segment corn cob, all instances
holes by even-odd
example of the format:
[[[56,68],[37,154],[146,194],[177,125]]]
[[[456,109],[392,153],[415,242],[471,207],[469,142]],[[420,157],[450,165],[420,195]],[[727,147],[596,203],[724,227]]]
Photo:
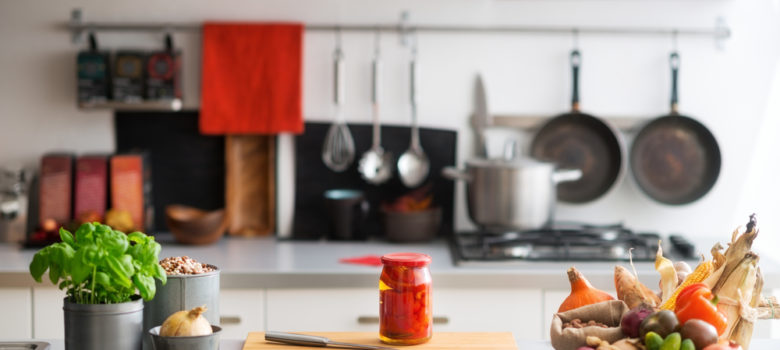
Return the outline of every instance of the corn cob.
[[[713,263],[711,259],[700,263],[691,274],[689,274],[683,282],[678,286],[670,297],[659,308],[673,311],[675,308],[677,296],[684,288],[692,284],[699,283],[708,277],[712,273],[713,267]]]

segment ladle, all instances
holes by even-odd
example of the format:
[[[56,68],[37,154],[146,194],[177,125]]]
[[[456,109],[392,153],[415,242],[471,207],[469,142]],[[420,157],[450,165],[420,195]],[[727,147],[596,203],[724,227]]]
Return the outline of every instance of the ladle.
[[[416,42],[412,44],[412,58],[410,64],[410,92],[411,114],[412,121],[411,130],[411,139],[409,148],[400,156],[397,164],[400,178],[404,185],[411,188],[419,185],[427,178],[429,171],[430,163],[420,144],[419,131],[417,119],[417,86],[416,77],[418,74]]]
[[[373,126],[372,145],[370,149],[365,152],[359,162],[359,171],[364,180],[375,185],[382,184],[392,177],[392,153],[385,151],[381,146],[381,132],[379,120],[380,84],[382,63],[380,59],[380,34],[378,30],[375,39],[375,53],[374,60],[372,64],[372,112]]]

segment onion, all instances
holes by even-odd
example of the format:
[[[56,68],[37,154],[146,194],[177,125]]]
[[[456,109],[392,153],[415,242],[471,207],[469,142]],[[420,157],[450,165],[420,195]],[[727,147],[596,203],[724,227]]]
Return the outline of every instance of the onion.
[[[652,307],[643,304],[631,310],[624,315],[623,316],[621,322],[621,329],[623,334],[631,338],[637,338],[640,334],[640,325],[644,319],[654,312],[653,311]]]
[[[210,323],[201,315],[208,309],[204,306],[196,307],[188,311],[186,310],[175,312],[164,321],[160,329],[160,336],[170,337],[173,336],[199,336],[211,334],[213,333]]]

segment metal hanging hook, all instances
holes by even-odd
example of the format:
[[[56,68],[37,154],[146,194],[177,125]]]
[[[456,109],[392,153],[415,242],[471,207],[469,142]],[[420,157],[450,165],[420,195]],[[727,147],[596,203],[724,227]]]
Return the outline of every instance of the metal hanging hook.
[[[381,30],[378,26],[375,31],[375,35],[374,42],[375,46],[374,49],[375,57],[380,57],[380,53]]]
[[[575,51],[579,50],[579,36],[580,32],[579,28],[574,27],[572,31],[572,40],[573,50]]]
[[[410,37],[409,18],[410,16],[409,11],[406,10],[401,12],[400,19],[399,27],[400,41],[402,46],[406,47],[410,44],[410,40],[409,35]]]
[[[341,28],[339,25],[337,28],[336,26],[335,37],[335,42],[334,59],[337,60],[343,59],[342,43],[341,32]]]
[[[413,60],[417,58],[418,50],[417,34],[416,30],[411,30],[409,37],[411,54]]]

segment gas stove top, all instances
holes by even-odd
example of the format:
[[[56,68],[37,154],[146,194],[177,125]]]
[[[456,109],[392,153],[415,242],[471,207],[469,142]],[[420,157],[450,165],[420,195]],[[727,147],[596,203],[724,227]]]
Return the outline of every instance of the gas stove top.
[[[660,235],[652,232],[634,232],[621,224],[600,226],[581,224],[565,224],[559,223],[547,228],[535,230],[500,232],[484,232],[476,231],[456,233],[452,238],[451,246],[456,265],[475,263],[498,263],[529,260],[543,261],[629,261],[629,249],[634,261],[654,261]],[[665,245],[664,254],[672,259],[695,260],[693,245],[680,235],[671,235],[668,241],[670,249]]]

